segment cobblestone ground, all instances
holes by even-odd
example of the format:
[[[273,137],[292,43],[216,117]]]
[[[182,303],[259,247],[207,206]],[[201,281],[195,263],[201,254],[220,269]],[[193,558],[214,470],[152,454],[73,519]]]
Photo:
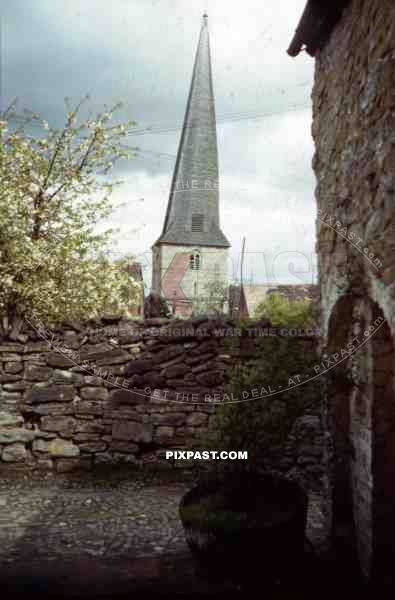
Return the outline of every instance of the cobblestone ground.
[[[33,597],[82,598],[120,597],[132,583],[134,587],[143,585],[146,598],[152,590],[154,598],[167,598],[166,584],[174,598],[218,598],[224,592],[229,599],[238,591],[207,586],[196,579],[178,515],[178,504],[183,494],[192,484],[191,476],[184,473],[121,472],[42,477],[3,477],[0,481],[0,546],[1,580],[8,586],[10,598],[14,589]],[[316,543],[320,543],[324,530],[319,498],[313,497],[309,516],[309,536]]]
[[[0,480],[0,558],[4,561],[26,560],[33,556],[37,559],[56,561],[78,556],[89,556],[107,558],[133,557],[138,558],[186,551],[182,528],[178,518],[178,502],[188,487],[188,482],[177,483],[163,476],[150,475],[145,479],[134,475],[134,479],[109,474],[105,477],[84,475],[76,477],[53,477],[44,479],[16,480]]]

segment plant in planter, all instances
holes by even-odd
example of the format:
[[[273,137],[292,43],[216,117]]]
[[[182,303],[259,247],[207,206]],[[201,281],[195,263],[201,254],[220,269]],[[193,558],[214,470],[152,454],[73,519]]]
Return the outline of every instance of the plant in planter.
[[[248,452],[248,460],[213,460],[202,465],[198,484],[183,497],[180,506],[180,514],[184,527],[188,544],[200,568],[210,576],[227,578],[243,584],[256,582],[265,573],[266,580],[283,579],[289,576],[290,570],[297,571],[299,559],[304,551],[307,510],[307,496],[296,482],[288,480],[272,470],[270,456],[273,449],[284,446],[294,421],[314,399],[308,394],[294,390],[286,397],[273,396],[252,401],[220,405],[205,437],[199,440],[199,448],[218,450]],[[300,349],[295,351],[294,365],[290,359],[289,339],[273,338],[272,348],[264,361],[259,355],[232,368],[227,381],[225,392],[241,399],[243,392],[262,386],[264,379],[270,378],[273,385],[281,376],[280,367],[286,357],[288,361],[287,369],[299,368]]]

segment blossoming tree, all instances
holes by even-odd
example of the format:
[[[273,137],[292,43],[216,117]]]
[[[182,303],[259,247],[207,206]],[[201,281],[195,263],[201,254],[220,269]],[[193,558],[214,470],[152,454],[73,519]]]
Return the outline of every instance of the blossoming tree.
[[[73,108],[66,102],[68,112],[64,126],[60,128],[52,128],[36,114],[26,111],[18,116],[15,102],[0,114],[0,320],[2,333],[16,337],[25,319],[38,319],[44,322],[58,322],[71,318],[86,318],[109,312],[125,312],[138,297],[139,286],[123,267],[128,258],[113,261],[107,256],[114,239],[115,230],[109,229],[99,233],[98,223],[109,217],[114,207],[110,197],[115,186],[121,184],[111,176],[110,172],[117,160],[129,158],[134,153],[122,143],[133,122],[122,124],[112,122],[113,114],[121,105],[105,110],[94,117],[83,117],[85,99]]]

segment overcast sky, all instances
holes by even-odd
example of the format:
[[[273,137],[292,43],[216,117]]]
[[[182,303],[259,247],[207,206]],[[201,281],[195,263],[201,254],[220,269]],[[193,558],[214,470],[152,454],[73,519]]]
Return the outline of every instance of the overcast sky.
[[[293,60],[286,53],[306,0],[161,0],[8,0],[2,8],[2,105],[17,96],[23,105],[35,110],[55,126],[64,114],[64,97],[80,98],[89,92],[96,108],[119,101],[124,103],[122,118],[136,120],[140,126],[171,128],[171,132],[130,137],[130,142],[141,148],[138,157],[122,165],[123,186],[116,194],[116,203],[126,201],[127,205],[115,213],[111,223],[121,228],[121,246],[125,251],[139,255],[143,263],[150,263],[150,247],[159,235],[162,226],[203,12],[208,11],[219,146],[221,226],[231,243],[230,268],[237,271],[242,237],[246,235],[245,279],[258,283],[269,281],[298,282],[287,263],[294,262],[299,279],[312,282],[311,256],[314,250],[314,181],[311,165],[312,152],[310,95],[313,75],[313,60],[304,54]],[[285,252],[277,261],[273,272],[274,257]]]

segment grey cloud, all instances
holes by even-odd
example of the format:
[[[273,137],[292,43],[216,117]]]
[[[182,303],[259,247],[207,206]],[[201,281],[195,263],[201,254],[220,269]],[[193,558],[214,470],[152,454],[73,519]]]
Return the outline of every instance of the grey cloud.
[[[125,185],[116,197],[128,203],[122,215],[114,215],[113,222],[121,226],[132,223],[143,228],[137,239],[125,233],[124,246],[141,252],[149,247],[160,231],[183,117],[201,19],[201,5],[185,0],[84,0],[14,0],[3,6],[2,105],[17,95],[23,104],[39,112],[50,122],[59,125],[64,115],[63,97],[79,98],[90,92],[94,109],[120,100],[124,102],[121,118],[138,120],[139,126],[160,126],[174,130],[160,135],[130,136],[127,142],[141,149],[136,159],[118,164],[116,174],[125,178]],[[236,1],[210,0],[209,18],[218,127],[222,219],[224,231],[236,249],[232,251],[236,258],[241,229],[247,237],[248,247],[273,255],[276,247],[288,248],[291,239],[296,249],[313,250],[314,181],[311,170],[310,101],[313,61],[302,56],[295,60],[290,59],[285,52],[305,2],[300,0],[290,3],[283,0],[249,0],[243,5]],[[277,211],[288,211],[296,222],[305,221],[308,234],[276,218]],[[133,213],[134,201],[144,197],[144,203]],[[248,120],[245,116],[260,117]]]

